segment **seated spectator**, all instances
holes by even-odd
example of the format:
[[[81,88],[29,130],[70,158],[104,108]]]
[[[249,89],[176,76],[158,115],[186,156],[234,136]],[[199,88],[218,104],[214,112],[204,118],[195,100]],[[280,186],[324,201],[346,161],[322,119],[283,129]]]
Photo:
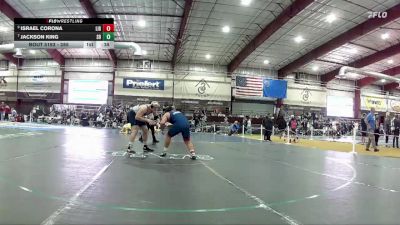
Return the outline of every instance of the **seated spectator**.
[[[240,129],[240,125],[238,121],[236,121],[231,125],[228,135],[231,136],[233,134],[238,134],[238,133]]]

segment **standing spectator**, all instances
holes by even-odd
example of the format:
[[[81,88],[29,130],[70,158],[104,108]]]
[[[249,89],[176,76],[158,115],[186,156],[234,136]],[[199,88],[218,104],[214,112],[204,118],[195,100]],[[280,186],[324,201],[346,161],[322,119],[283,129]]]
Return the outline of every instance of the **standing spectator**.
[[[9,116],[11,113],[11,109],[9,105],[5,105],[4,110],[4,120],[8,121],[9,120]]]
[[[16,119],[17,115],[17,110],[16,112],[15,108],[12,108],[11,110],[11,114],[14,120]]]
[[[369,114],[364,118],[366,125],[367,123],[368,141],[366,147],[366,151],[369,151],[369,148],[372,142],[372,147],[373,147],[375,152],[377,152],[379,151],[376,145],[374,134],[376,123],[374,114],[375,112],[375,108],[372,107]]]
[[[246,134],[247,132],[247,125],[249,116],[245,116],[243,120],[242,127],[243,125],[244,131]]]
[[[291,131],[292,135],[296,138],[294,138],[293,137],[293,142],[297,142],[295,141],[298,139],[297,134],[297,124],[298,126],[296,118],[295,119],[294,115],[292,115],[289,124]],[[288,139],[289,137],[289,144],[290,142],[291,144],[292,140],[289,136]]]
[[[393,142],[393,148],[395,148],[395,140],[396,142],[396,148],[399,148],[399,143],[400,127],[400,120],[398,115],[396,115],[394,121]]]
[[[1,122],[4,118],[5,104],[4,102],[1,102],[0,107],[0,120]]]
[[[384,118],[384,122],[383,124],[384,128],[385,140],[386,146],[388,145],[389,137],[389,136],[391,133],[391,121],[390,114],[388,113],[386,113],[386,117]]]
[[[276,120],[276,124],[278,128],[279,131],[278,132],[280,133],[280,137],[281,139],[285,132],[285,130],[287,126],[286,122],[283,116],[284,115],[279,114]]]
[[[194,115],[195,129],[198,127],[200,119],[200,115],[197,113],[195,114]]]
[[[270,117],[268,115],[264,118],[263,119],[262,123],[264,128],[265,128],[264,136],[264,140],[269,141],[271,141],[271,136],[273,127],[273,123]]]
[[[379,115],[376,115],[375,119],[376,123],[375,131],[374,131],[376,146],[378,146],[378,143],[380,135],[383,134],[383,120],[382,116],[380,119]]]
[[[252,134],[252,125],[251,118],[247,117],[247,132],[248,134]]]
[[[366,116],[366,114],[364,113],[362,114],[361,125],[361,137],[362,135],[361,140],[362,144],[365,144],[365,138],[367,135],[367,125],[364,119]]]

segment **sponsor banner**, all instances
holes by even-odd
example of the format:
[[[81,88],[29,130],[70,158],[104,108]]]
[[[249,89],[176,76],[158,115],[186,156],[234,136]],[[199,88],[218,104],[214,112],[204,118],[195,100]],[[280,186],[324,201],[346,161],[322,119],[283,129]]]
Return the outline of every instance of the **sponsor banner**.
[[[386,112],[388,108],[387,103],[387,99],[385,98],[380,98],[368,96],[361,96],[361,109],[365,110],[369,110],[373,107],[374,107],[376,111],[385,112]]]
[[[327,98],[326,91],[320,90],[315,90],[305,87],[301,89],[293,88],[288,88],[287,94],[287,98],[284,100],[284,104],[291,105],[307,106],[322,107],[326,107],[327,101],[326,103]]]
[[[123,88],[139,89],[156,90],[164,90],[164,80],[158,80],[142,79],[124,78],[123,81]]]
[[[176,83],[175,90],[175,98],[180,99],[199,99],[206,100],[227,101],[231,101],[231,85],[230,81],[226,82],[208,81],[207,78],[197,78],[197,80],[182,80]]]
[[[0,76],[0,93],[3,92],[16,92],[16,78],[12,77],[2,76]]]
[[[388,111],[398,113],[400,113],[400,101],[395,100],[391,99],[388,102]]]

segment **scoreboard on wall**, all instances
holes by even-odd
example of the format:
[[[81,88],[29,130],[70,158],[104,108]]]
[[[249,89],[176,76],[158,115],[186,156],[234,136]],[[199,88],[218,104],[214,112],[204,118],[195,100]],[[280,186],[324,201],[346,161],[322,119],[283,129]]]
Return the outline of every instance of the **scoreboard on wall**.
[[[112,49],[114,48],[114,20],[111,18],[14,18],[14,43],[16,48],[41,49],[74,48],[89,48]]]

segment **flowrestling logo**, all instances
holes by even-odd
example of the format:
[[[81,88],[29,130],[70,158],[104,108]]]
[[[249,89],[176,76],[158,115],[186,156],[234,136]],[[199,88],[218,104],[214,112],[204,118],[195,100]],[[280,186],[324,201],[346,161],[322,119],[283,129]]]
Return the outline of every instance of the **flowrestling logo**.
[[[138,79],[124,78],[123,81],[123,88],[139,89],[158,90],[164,90],[164,80],[154,80],[142,79]]]
[[[387,12],[370,11],[369,11],[368,14],[368,18],[381,18],[379,19],[387,18],[388,14]]]

